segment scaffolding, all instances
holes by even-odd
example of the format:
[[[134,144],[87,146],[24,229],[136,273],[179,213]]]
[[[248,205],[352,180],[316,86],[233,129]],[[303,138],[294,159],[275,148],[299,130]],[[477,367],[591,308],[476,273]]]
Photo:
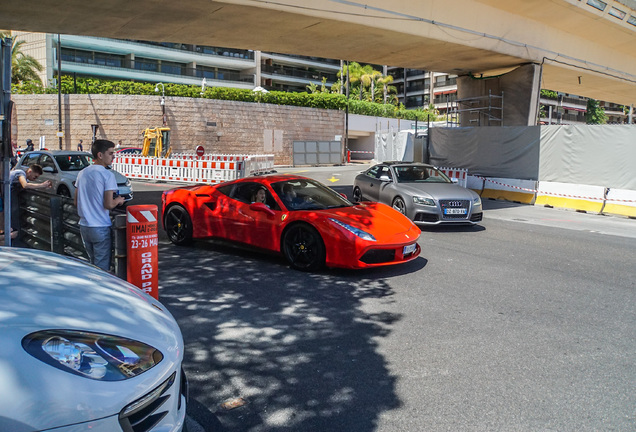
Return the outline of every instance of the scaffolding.
[[[461,119],[464,118],[464,123],[473,126],[503,126],[504,93],[495,96],[490,90],[488,96],[483,96],[460,99],[447,102],[447,126],[452,127],[456,127],[460,126]]]

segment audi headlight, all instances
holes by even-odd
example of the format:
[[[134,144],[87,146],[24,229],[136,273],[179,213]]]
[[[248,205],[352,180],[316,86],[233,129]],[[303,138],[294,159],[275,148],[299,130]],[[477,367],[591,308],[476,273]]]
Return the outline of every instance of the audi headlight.
[[[413,196],[413,203],[418,204],[430,206],[434,206],[436,205],[434,200],[430,198],[423,197],[417,196]]]
[[[131,183],[132,184],[130,180],[130,179],[127,178],[125,184],[126,187],[131,187]]]
[[[481,205],[481,201],[480,196],[476,196],[473,200],[473,204],[476,206],[477,205]]]
[[[116,336],[87,332],[64,330],[45,330],[27,335],[22,342],[23,348],[30,354],[41,361],[64,371],[96,380],[109,381],[115,381],[124,380],[138,375],[152,368],[164,358],[161,352],[150,346],[140,342]]]
[[[367,232],[352,226],[333,218],[329,218],[330,221],[347,230],[348,231],[364,240],[371,241],[376,241],[375,237],[371,234]]]

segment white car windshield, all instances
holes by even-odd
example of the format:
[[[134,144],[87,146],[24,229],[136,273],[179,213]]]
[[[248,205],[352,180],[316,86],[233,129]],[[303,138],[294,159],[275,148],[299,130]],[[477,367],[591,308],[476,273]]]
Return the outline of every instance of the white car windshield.
[[[443,173],[435,168],[417,165],[400,165],[392,167],[396,174],[398,183],[452,183],[452,181]]]
[[[291,180],[273,183],[272,186],[285,206],[289,210],[317,210],[330,208],[347,207],[354,205],[344,197],[331,189],[317,182],[304,179],[294,179]]]
[[[91,158],[86,155],[80,154],[71,154],[67,155],[55,155],[55,159],[58,165],[62,171],[80,171],[85,168],[89,166],[93,163]]]

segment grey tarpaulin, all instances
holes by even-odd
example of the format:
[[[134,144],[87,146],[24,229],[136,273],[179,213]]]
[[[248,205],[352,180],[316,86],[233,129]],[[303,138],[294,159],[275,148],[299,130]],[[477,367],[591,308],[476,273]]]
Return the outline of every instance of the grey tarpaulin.
[[[429,131],[431,136],[429,161],[434,165],[467,168],[470,174],[492,177],[548,181],[632,190],[636,190],[636,127],[632,125],[549,125],[547,126],[458,128],[436,128]]]
[[[631,190],[636,190],[636,126],[630,125],[593,125],[579,126],[569,125],[559,126],[541,126],[541,136],[539,176],[539,181],[547,181],[589,185]]]
[[[429,163],[438,166],[464,168],[468,169],[470,174],[492,177],[537,180],[539,170],[540,128],[520,126],[513,127],[444,128],[430,128]]]

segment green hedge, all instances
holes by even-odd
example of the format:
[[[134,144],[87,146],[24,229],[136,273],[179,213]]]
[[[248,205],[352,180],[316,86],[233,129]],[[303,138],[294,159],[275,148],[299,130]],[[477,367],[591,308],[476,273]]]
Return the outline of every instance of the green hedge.
[[[346,95],[329,93],[299,93],[275,91],[261,92],[244,89],[221,87],[207,87],[202,95],[200,86],[175,84],[165,84],[165,96],[200,98],[270,104],[329,109],[345,110],[347,106]],[[62,94],[109,94],[132,95],[158,95],[155,91],[156,84],[126,81],[110,81],[87,78],[78,78],[75,82],[71,76],[62,76]],[[426,121],[429,116],[432,121],[437,118],[437,113],[429,110],[407,110],[401,105],[383,104],[349,99],[349,113],[391,118]],[[57,89],[43,87],[33,83],[28,82],[12,86],[12,92],[16,94],[57,94]]]

